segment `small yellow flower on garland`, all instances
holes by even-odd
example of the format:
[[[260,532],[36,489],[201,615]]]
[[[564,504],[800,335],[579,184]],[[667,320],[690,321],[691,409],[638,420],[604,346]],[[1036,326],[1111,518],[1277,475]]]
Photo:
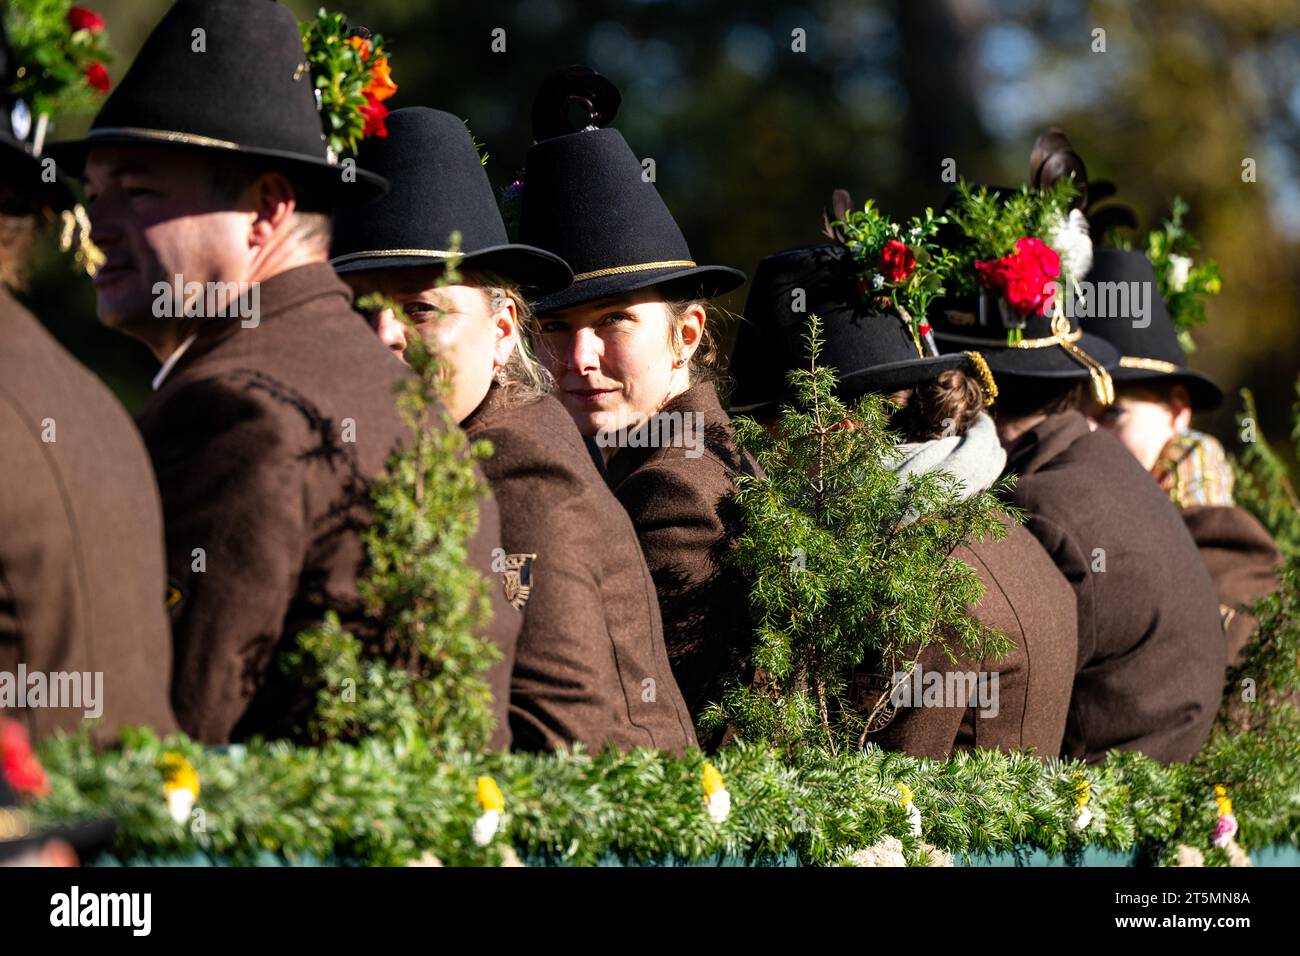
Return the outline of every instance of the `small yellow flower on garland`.
[[[909,829],[912,836],[920,836],[922,832],[922,818],[919,809],[915,804],[913,791],[905,784],[899,783],[895,785],[901,794],[900,803],[906,811],[909,819]]]
[[[316,18],[300,24],[307,62],[312,74],[318,107],[324,116],[325,137],[330,160],[336,161],[345,154],[354,154],[362,140],[371,136],[387,138],[386,119],[389,112],[385,104],[397,91],[382,37],[363,28],[349,29],[343,14],[329,13],[321,8]]]
[[[491,843],[499,828],[504,808],[504,797],[495,780],[490,775],[477,778],[477,799],[483,812],[476,820],[473,826],[473,838],[476,845],[484,847]]]
[[[1076,771],[1072,776],[1074,783],[1075,818],[1073,822],[1073,828],[1077,831],[1085,830],[1094,818],[1088,806],[1091,796],[1091,784],[1082,772]]]
[[[170,750],[162,756],[162,767],[164,778],[164,791],[170,815],[176,823],[182,824],[187,821],[200,793],[200,785],[198,776],[194,768],[182,754]]]
[[[729,815],[731,807],[731,798],[720,773],[712,764],[706,762],[701,778],[702,787],[704,791],[704,800],[708,814],[714,822],[720,824],[726,821]]]

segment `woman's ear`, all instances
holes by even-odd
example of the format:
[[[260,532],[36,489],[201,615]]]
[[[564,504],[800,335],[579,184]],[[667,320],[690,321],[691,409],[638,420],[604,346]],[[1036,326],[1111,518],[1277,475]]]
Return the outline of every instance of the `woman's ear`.
[[[1169,404],[1172,416],[1172,423],[1176,434],[1189,430],[1192,416],[1192,411],[1190,393],[1183,385],[1177,385],[1171,390]]]
[[[683,314],[675,320],[679,323],[680,337],[683,347],[682,354],[676,357],[683,365],[689,362],[694,353],[702,342],[706,318],[706,311],[703,305],[695,303],[687,308]]]
[[[494,363],[497,368],[506,366],[517,349],[520,333],[516,303],[512,297],[504,296],[500,306],[494,310],[491,317],[495,330]]]

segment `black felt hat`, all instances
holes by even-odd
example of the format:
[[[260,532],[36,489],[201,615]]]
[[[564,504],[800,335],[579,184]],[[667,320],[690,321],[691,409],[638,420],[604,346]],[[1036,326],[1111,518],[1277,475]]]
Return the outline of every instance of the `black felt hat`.
[[[746,280],[743,272],[727,267],[696,264],[685,239],[653,183],[645,181],[641,163],[617,129],[600,128],[611,120],[618,107],[613,84],[594,85],[590,69],[572,67],[548,78],[534,105],[534,119],[545,118],[545,125],[535,125],[536,143],[527,151],[520,224],[520,241],[551,251],[569,263],[575,273],[573,286],[532,303],[541,314],[655,286],[668,298],[713,298],[738,287]],[[579,103],[591,118],[585,129],[556,135],[565,104]]]
[[[1094,299],[1093,312],[1115,312],[1111,314],[1095,314],[1082,320],[1090,332],[1107,341],[1119,352],[1118,366],[1111,374],[1117,383],[1175,382],[1186,386],[1194,410],[1209,410],[1222,403],[1222,389],[1206,375],[1188,368],[1185,353],[1179,344],[1177,332],[1170,318],[1151,263],[1143,252],[1104,248],[1095,254],[1093,267],[1085,280]],[[1150,310],[1146,315],[1139,314],[1139,294]],[[1107,288],[1106,283],[1123,284]]]
[[[388,189],[385,180],[359,167],[351,177],[328,152],[298,23],[291,11],[273,0],[178,0],[153,30],[132,65],[100,111],[84,140],[51,144],[49,151],[73,176],[81,176],[88,151],[98,146],[142,145],[170,147],[265,160],[268,167],[281,170],[322,203],[333,206],[368,201]],[[204,49],[194,49],[201,29]]]
[[[838,396],[847,401],[867,392],[891,392],[934,379],[949,369],[969,367],[971,359],[963,354],[923,356],[904,319],[895,314],[883,313],[867,304],[858,288],[858,270],[848,250],[838,242],[792,249],[768,256],[759,263],[753,279],[729,370],[735,384],[730,401],[732,412],[763,412],[795,398],[786,378],[793,369],[809,367],[805,340],[809,315],[816,314],[822,322],[821,365],[836,370]]]
[[[0,173],[7,181],[19,186],[23,192],[39,195],[43,202],[57,211],[72,208],[76,199],[57,167],[54,180],[49,182],[44,174],[43,158],[35,149],[32,136],[38,120],[31,114],[29,105],[13,97],[11,91],[19,66],[9,45],[2,14],[0,17]]]
[[[422,106],[396,110],[387,118],[388,138],[367,140],[360,148],[357,161],[390,181],[389,194],[368,204],[341,209],[336,215],[330,261],[338,273],[440,265],[448,260],[449,238],[454,231],[461,232],[461,267],[486,269],[543,294],[564,289],[572,282],[572,273],[560,256],[532,246],[510,243],[490,183],[468,127],[454,115]]]

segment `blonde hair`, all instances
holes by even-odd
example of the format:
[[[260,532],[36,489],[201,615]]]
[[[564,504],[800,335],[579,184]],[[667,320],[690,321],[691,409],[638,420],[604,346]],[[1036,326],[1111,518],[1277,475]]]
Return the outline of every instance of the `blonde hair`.
[[[517,327],[516,346],[503,370],[501,386],[506,392],[511,403],[522,403],[548,395],[554,389],[554,380],[548,371],[539,363],[530,344],[539,332],[537,320],[519,286],[495,273],[466,271],[461,279],[464,284],[478,288],[485,298],[491,313],[495,314],[509,302],[514,302]]]

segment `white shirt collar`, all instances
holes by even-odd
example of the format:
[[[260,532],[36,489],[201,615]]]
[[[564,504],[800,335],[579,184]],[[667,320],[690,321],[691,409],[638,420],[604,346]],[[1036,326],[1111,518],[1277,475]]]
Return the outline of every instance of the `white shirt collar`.
[[[152,380],[152,387],[155,392],[159,389],[168,374],[197,338],[196,332],[185,339],[182,343],[167,359]]]

